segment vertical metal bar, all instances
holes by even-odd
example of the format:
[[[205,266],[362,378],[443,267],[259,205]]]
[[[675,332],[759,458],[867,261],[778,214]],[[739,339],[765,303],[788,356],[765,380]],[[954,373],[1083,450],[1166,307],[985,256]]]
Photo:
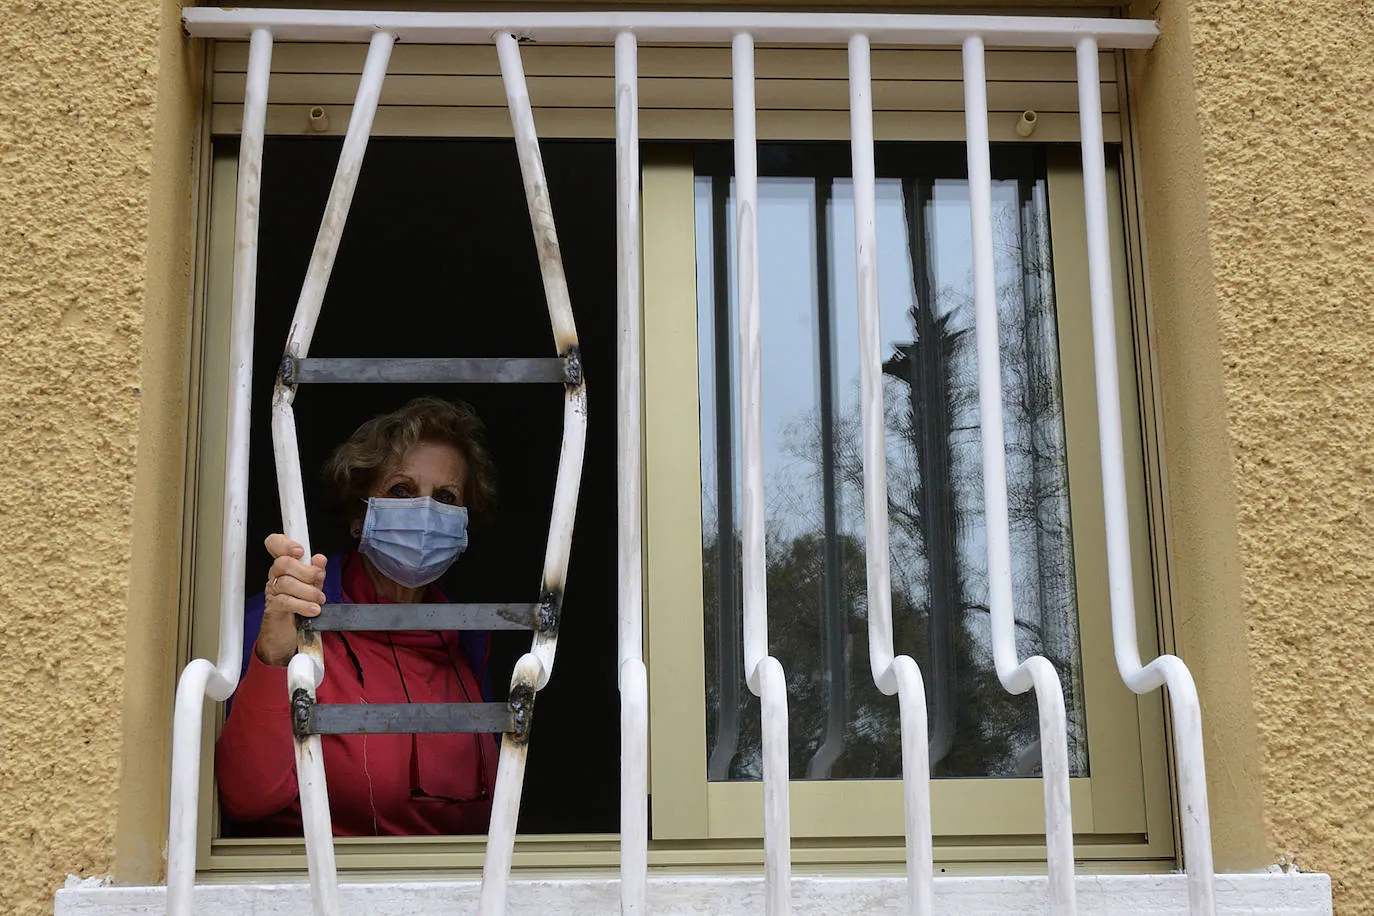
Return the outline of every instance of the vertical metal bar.
[[[739,374],[743,500],[742,519],[744,646],[746,680],[756,694],[760,691],[755,676],[758,663],[768,654],[767,627],[764,476],[762,462],[762,378],[760,324],[760,279],[758,273],[758,198],[753,39],[742,33],[733,40],[733,101],[736,219],[736,257],[739,339]]]
[[[933,906],[933,845],[930,806],[928,729],[924,684],[917,664],[907,655],[894,658],[891,595],[888,506],[880,315],[879,311],[876,218],[876,180],[872,109],[870,43],[866,35],[856,34],[849,41],[851,148],[854,195],[855,247],[861,373],[860,378],[866,536],[867,604],[870,665],[875,684],[885,695],[898,695],[903,761],[903,786],[908,876],[908,904],[910,913],[929,914]]]
[[[735,518],[734,417],[730,306],[730,260],[727,228],[729,219],[729,176],[711,176],[712,210],[711,218],[713,279],[715,434],[717,524],[716,529],[717,570],[716,583],[717,615],[716,643],[718,690],[717,740],[708,761],[708,780],[726,780],[738,747],[740,728],[739,715],[742,656],[742,623],[737,581]]]
[[[991,176],[988,131],[984,45],[980,36],[969,36],[963,43],[964,84],[974,283],[975,327],[979,381],[979,403],[989,599],[994,660],[1000,682],[1012,695],[1035,691],[1039,717],[1046,818],[1047,863],[1051,909],[1054,913],[1069,914],[1076,912],[1065,710],[1061,684],[1052,664],[1041,655],[1019,662],[1015,639],[1001,380],[991,204]]]
[[[513,671],[510,694],[519,720],[529,723],[536,693],[546,685],[553,667],[586,439],[587,405],[577,334],[517,38],[508,33],[497,33],[495,40],[556,349],[572,368],[565,393],[563,434],[541,584],[541,596],[551,612],[534,635],[531,651],[521,658]],[[503,736],[478,910],[486,916],[504,913],[527,751],[527,730]]]
[[[814,209],[817,309],[817,341],[823,534],[823,586],[820,610],[825,692],[827,710],[825,739],[808,762],[807,779],[826,779],[843,751],[846,720],[847,679],[845,664],[846,615],[842,603],[841,549],[838,527],[838,487],[836,467],[834,340],[834,321],[829,264],[828,212],[833,188],[833,178],[818,176],[815,180]]]
[[[178,682],[174,711],[168,846],[168,916],[190,916],[194,883],[204,697],[222,701],[232,694],[239,680],[242,658],[252,354],[255,311],[258,232],[265,123],[273,38],[266,29],[255,29],[251,36],[237,180],[230,355],[231,373],[228,418],[228,451],[225,474],[224,558],[221,571],[219,639],[217,665],[200,658],[189,663]]]
[[[776,916],[790,913],[790,838],[788,728],[786,684],[781,664],[768,654],[766,580],[764,481],[762,462],[762,366],[761,362],[757,155],[753,37],[742,33],[733,37],[732,68],[738,276],[743,495],[743,585],[744,649],[746,682],[761,701],[765,836],[765,876],[768,915]]]
[[[1077,40],[1076,51],[1084,181],[1094,358],[1107,536],[1109,588],[1115,656],[1120,674],[1129,688],[1139,694],[1167,685],[1173,719],[1186,868],[1188,873],[1190,912],[1195,915],[1215,913],[1214,874],[1200,707],[1195,684],[1187,666],[1176,656],[1162,655],[1142,667],[1137,639],[1131,562],[1114,311],[1106,203],[1107,191],[1102,133],[1097,41],[1090,37]]]
[[[642,656],[641,400],[639,126],[636,40],[632,32],[618,34],[615,45],[616,121],[618,319],[617,378],[619,627],[619,680],[621,695],[621,912],[626,915],[647,913],[648,776],[647,765],[647,674]]]

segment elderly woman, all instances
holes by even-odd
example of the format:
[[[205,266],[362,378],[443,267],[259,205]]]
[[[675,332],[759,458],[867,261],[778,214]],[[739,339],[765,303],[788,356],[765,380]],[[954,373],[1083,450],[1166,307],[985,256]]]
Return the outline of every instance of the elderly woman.
[[[241,835],[301,835],[301,822],[285,668],[296,650],[296,616],[313,617],[329,602],[366,604],[444,602],[445,596],[434,584],[466,548],[468,515],[481,520],[495,505],[495,472],[482,438],[483,425],[469,405],[425,397],[364,423],[329,459],[323,473],[335,489],[356,547],[337,556],[306,558],[301,546],[280,533],[269,536],[265,545],[273,560],[265,591],[246,604],[244,672],[215,752],[222,807]],[[475,833],[487,829],[496,770],[497,744],[490,735],[378,735],[329,735],[322,738],[334,832],[341,836]],[[486,634],[419,632],[322,632],[326,674],[317,694],[320,703],[444,703],[482,701],[486,681]]]

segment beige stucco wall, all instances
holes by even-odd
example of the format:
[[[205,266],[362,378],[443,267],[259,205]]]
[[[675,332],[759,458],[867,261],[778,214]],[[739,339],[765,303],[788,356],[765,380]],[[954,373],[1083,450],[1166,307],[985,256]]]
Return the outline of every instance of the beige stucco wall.
[[[1170,464],[1175,566],[1186,600],[1176,601],[1180,647],[1195,663],[1210,723],[1237,737],[1253,726],[1257,744],[1211,741],[1208,764],[1218,815],[1219,856],[1235,867],[1255,867],[1286,853],[1303,868],[1331,873],[1338,913],[1374,912],[1374,883],[1367,865],[1374,854],[1374,669],[1367,661],[1374,649],[1374,371],[1374,172],[1374,6],[1345,0],[1151,0],[1135,12],[1160,17],[1166,33],[1158,48],[1133,62],[1153,297]],[[1265,827],[1246,842],[1244,831],[1258,815]],[[1242,803],[1257,792],[1263,803],[1256,813]]]
[[[183,451],[187,248],[195,114],[191,60],[177,26],[178,11],[155,0],[75,0],[64,4],[0,3],[0,313],[0,557],[0,672],[0,912],[21,914],[51,912],[51,896],[64,874],[107,875],[115,866],[115,835],[130,818],[155,821],[164,802],[122,774],[151,772],[154,786],[162,765],[174,615]],[[120,849],[128,874],[155,877],[161,843],[140,842]]]
[[[1374,7],[1349,0],[1147,0],[1133,14],[1160,18],[1165,34],[1155,51],[1131,57],[1131,77],[1167,493],[1176,648],[1192,663],[1204,699],[1218,864],[1253,870],[1290,851],[1301,866],[1333,874],[1339,913],[1374,911],[1374,880],[1365,877],[1374,848],[1374,673],[1362,661],[1374,652],[1372,567],[1374,444],[1374,308],[1374,116]],[[4,0],[0,22],[0,428],[0,672],[0,911],[43,913],[64,873],[116,874],[125,881],[160,877],[167,715],[172,681],[184,454],[188,255],[198,100],[195,49],[179,35],[176,7],[151,0],[74,0],[57,8]]]

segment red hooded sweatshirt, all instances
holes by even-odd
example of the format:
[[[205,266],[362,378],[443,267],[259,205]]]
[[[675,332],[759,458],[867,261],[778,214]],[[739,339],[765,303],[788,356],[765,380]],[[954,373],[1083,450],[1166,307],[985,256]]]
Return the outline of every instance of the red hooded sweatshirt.
[[[494,735],[325,735],[322,742],[333,829],[337,836],[361,836],[482,833],[487,830],[496,773],[497,745]],[[216,748],[216,772],[222,805],[242,836],[300,836],[302,829],[285,667],[266,665],[252,653]],[[479,683],[453,632],[322,632],[326,675],[316,694],[318,703],[430,703],[481,702]],[[347,603],[380,603],[359,555],[350,552],[343,558],[342,589]],[[447,600],[431,585],[422,600],[433,603]]]

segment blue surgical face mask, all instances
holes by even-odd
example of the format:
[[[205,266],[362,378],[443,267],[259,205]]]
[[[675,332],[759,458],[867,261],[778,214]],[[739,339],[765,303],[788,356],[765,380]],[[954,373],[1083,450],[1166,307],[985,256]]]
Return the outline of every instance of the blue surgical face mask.
[[[455,562],[467,546],[468,513],[466,507],[443,504],[430,497],[413,498],[370,498],[358,549],[384,575],[406,588],[418,588],[434,582]]]

